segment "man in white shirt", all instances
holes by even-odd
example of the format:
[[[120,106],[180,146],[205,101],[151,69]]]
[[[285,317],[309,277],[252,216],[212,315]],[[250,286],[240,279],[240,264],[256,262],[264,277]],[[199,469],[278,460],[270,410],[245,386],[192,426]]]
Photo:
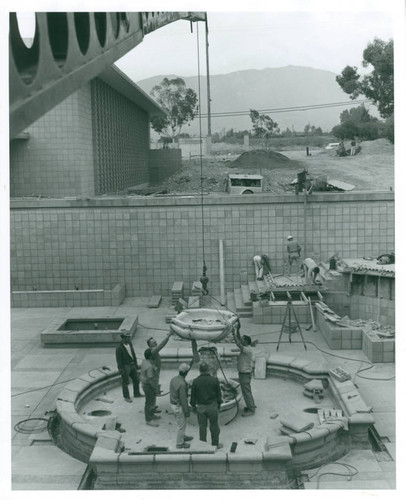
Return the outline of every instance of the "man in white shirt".
[[[238,349],[232,349],[232,351],[241,351],[237,358],[237,366],[239,381],[242,393],[246,406],[242,414],[243,417],[254,415],[256,407],[252,393],[251,386],[251,381],[254,362],[254,358],[252,346],[254,345],[250,336],[246,335],[240,336],[240,324],[238,320],[235,331],[233,329],[233,337]]]

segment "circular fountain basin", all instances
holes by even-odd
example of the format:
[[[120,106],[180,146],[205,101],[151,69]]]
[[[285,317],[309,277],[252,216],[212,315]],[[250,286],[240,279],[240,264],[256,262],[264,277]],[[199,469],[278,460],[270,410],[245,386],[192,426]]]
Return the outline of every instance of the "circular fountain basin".
[[[237,315],[229,311],[212,309],[199,308],[197,309],[188,309],[182,312],[172,319],[170,327],[172,332],[184,339],[191,340],[191,339],[208,341],[209,342],[219,342],[227,337],[231,333],[233,326],[237,323],[238,319]]]

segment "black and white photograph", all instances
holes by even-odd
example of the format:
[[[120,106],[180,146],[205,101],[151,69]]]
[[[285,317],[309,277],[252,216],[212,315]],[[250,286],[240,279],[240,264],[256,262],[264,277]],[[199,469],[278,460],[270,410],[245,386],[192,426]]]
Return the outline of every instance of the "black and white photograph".
[[[1,228],[3,341],[1,399],[1,499],[68,498],[72,494],[149,498],[182,496],[293,495],[298,489],[361,498],[401,498],[404,487],[402,473],[404,433],[401,382],[405,342],[402,338],[403,261],[402,228],[405,155],[406,49],[405,0],[277,1],[239,2],[8,2],[2,10],[2,102]]]

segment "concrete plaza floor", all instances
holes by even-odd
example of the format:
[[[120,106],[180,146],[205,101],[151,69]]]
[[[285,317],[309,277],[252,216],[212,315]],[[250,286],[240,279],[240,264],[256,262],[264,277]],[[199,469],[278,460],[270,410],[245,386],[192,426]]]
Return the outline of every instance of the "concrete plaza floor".
[[[40,333],[52,320],[68,314],[72,317],[116,315],[121,317],[127,314],[138,314],[139,325],[132,341],[140,361],[148,338],[154,336],[159,342],[170,327],[165,322],[165,316],[171,311],[170,298],[164,298],[158,309],[147,308],[149,298],[127,298],[119,307],[58,308],[24,308],[11,310],[11,469],[3,468],[3,474],[9,470],[11,477],[11,490],[77,490],[88,465],[71,457],[52,444],[46,428],[35,432],[21,432],[17,424],[27,419],[47,419],[56,406],[56,399],[67,382],[93,369],[104,366],[116,367],[114,347],[43,347],[40,341]],[[389,363],[372,365],[369,370],[359,371],[371,365],[361,350],[331,351],[318,331],[307,331],[302,325],[307,351],[297,333],[292,335],[293,343],[288,343],[285,334],[278,353],[301,356],[322,356],[331,367],[342,367],[353,375],[353,379],[366,403],[372,407],[376,422],[375,427],[388,452],[381,456],[371,450],[353,450],[337,462],[348,464],[356,468],[357,474],[349,481],[342,464],[329,464],[317,470],[305,471],[304,489],[337,489],[374,490],[395,489],[396,449],[395,404],[395,364]],[[241,318],[242,332],[250,335],[259,341],[255,351],[275,352],[280,330],[280,325],[253,325],[251,318]],[[228,451],[232,441],[238,441],[240,430],[231,426],[222,432],[221,440]],[[122,411],[137,414],[135,407],[138,403],[128,404],[122,400],[120,391],[116,391],[122,402]],[[257,398],[258,413],[277,409],[269,406],[261,411],[261,399]],[[172,338],[167,346],[184,347],[183,343]],[[227,376],[236,376],[236,370],[228,368]],[[197,428],[191,425],[192,432],[197,441]],[[250,424],[254,426],[254,416],[250,418]],[[164,414],[166,420],[172,416]]]

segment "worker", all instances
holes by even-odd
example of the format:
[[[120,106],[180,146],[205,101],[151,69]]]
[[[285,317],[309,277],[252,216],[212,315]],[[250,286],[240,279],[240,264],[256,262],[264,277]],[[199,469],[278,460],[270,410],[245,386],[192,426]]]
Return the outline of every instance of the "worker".
[[[161,393],[160,382],[159,382],[161,366],[161,357],[159,353],[162,349],[168,342],[172,334],[172,331],[169,331],[166,336],[159,345],[156,340],[152,337],[147,340],[147,344],[151,351],[151,361],[155,366],[157,370],[158,395]],[[160,413],[157,408],[155,412]]]
[[[131,340],[130,334],[126,333],[121,333],[121,343],[115,350],[117,366],[121,376],[122,386],[122,391],[125,401],[130,403],[133,401],[131,400],[128,387],[129,383],[129,379],[131,378],[133,386],[133,392],[134,398],[142,397],[139,388],[139,384],[140,384],[137,371],[138,367],[137,360]]]
[[[220,429],[218,422],[218,416],[222,401],[220,385],[218,379],[209,374],[209,365],[203,360],[199,366],[200,375],[193,380],[191,394],[191,406],[196,410],[199,427],[199,437],[200,441],[207,442],[207,424],[209,421],[211,437],[211,444],[218,449],[222,448],[223,444],[219,442]]]
[[[354,140],[352,140],[351,143],[350,155],[353,156],[355,155],[356,147],[356,141]]]
[[[188,385],[186,381],[186,377],[195,361],[199,361],[199,357],[196,340],[192,338],[192,344],[193,358],[189,364],[183,362],[179,367],[179,374],[171,379],[169,388],[171,409],[175,417],[178,428],[176,446],[179,449],[191,448],[188,441],[192,441],[193,437],[185,435],[186,427],[186,420],[190,415],[190,409],[188,403]]]
[[[288,235],[287,238],[287,249],[288,255],[289,271],[289,275],[291,274],[291,270],[293,262],[295,262],[298,266],[299,268],[299,260],[301,251],[301,247],[300,246],[294,239],[292,235]]]
[[[153,421],[162,418],[154,413],[156,413],[156,396],[160,393],[158,381],[158,371],[155,364],[152,360],[152,353],[150,348],[147,348],[144,353],[144,359],[141,365],[141,380],[142,386],[145,396],[145,401],[144,412],[146,424],[150,426],[157,427],[160,425]]]
[[[377,264],[385,265],[388,264],[394,264],[395,262],[395,255],[393,251],[392,253],[384,254],[380,255],[377,259]]]
[[[261,254],[263,255],[256,255],[253,257],[253,261],[255,269],[256,276],[256,280],[262,280],[264,279],[264,275],[267,275],[271,273],[271,269],[269,259],[267,255],[265,254]]]
[[[314,260],[310,258],[307,258],[303,260],[302,268],[304,271],[304,275],[306,283],[307,284],[319,284],[321,283],[319,278],[320,268],[319,268]]]
[[[252,345],[253,347],[253,343],[251,337],[247,335],[240,336],[240,323],[238,320],[233,331],[233,337],[238,349],[231,349],[231,351],[238,351],[240,352],[237,358],[237,365],[238,375],[241,391],[246,405],[241,416],[246,417],[254,415],[256,407],[252,393],[251,384],[252,374],[254,362]]]

